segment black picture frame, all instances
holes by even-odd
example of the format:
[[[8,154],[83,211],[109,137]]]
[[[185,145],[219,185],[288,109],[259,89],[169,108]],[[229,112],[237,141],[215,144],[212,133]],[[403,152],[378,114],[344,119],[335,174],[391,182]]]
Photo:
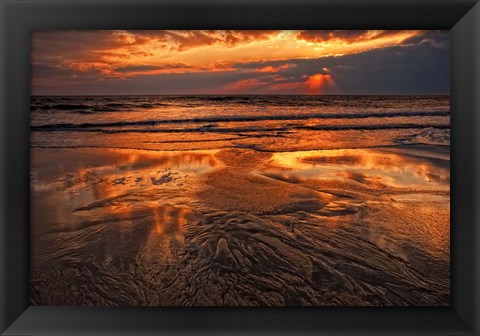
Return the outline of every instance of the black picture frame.
[[[278,335],[359,335],[479,335],[480,299],[479,282],[479,222],[480,91],[480,4],[473,0],[432,0],[428,1],[326,0],[195,1],[69,0],[0,0],[1,48],[0,56],[1,64],[0,164],[1,280],[0,330],[3,335],[217,335],[263,334]],[[30,31],[40,29],[366,29],[446,29],[451,31],[452,62],[451,93],[451,280],[452,306],[443,308],[421,307],[404,308],[326,307],[253,308],[201,307],[109,308],[29,307],[29,147]]]

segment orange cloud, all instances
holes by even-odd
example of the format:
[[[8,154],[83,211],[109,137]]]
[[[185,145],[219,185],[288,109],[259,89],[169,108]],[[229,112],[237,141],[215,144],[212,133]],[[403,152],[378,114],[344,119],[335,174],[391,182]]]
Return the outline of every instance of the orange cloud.
[[[298,38],[307,42],[318,43],[340,42],[344,44],[350,44],[362,42],[389,39],[398,37],[402,40],[406,39],[405,31],[397,30],[307,30],[299,33]]]
[[[256,70],[256,71],[260,72],[264,72],[269,73],[278,72],[282,70],[284,70],[295,67],[297,65],[293,64],[282,64],[284,65],[274,66],[268,66],[262,67]]]

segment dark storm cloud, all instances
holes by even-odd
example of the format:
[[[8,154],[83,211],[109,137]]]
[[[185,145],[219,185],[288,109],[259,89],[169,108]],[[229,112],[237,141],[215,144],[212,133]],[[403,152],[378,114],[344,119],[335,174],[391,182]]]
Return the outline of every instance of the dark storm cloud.
[[[359,54],[346,56],[340,64],[334,58],[327,61],[326,67],[332,67],[331,72],[340,90],[354,94],[366,94],[373,92],[388,94],[402,93],[407,94],[425,94],[450,93],[450,47],[444,44],[441,48],[431,44],[421,44],[407,47],[391,47],[383,49],[379,49]]]
[[[131,65],[133,66],[128,66],[116,68],[115,71],[124,73],[140,71],[146,71],[162,69],[164,67],[159,66],[149,65]]]
[[[302,75],[311,75],[317,73],[325,73],[325,67],[332,76],[337,86],[337,93],[365,94],[447,94],[450,90],[450,48],[445,33],[433,33],[428,36],[429,39],[435,37],[434,43],[423,43],[407,46],[397,46],[337,57],[329,57],[313,60],[295,60],[297,67],[285,70],[282,75],[298,81],[302,79]]]
[[[403,41],[402,45],[429,43],[433,45],[438,47],[445,46],[449,46],[450,41],[450,37],[448,32],[438,30],[434,31],[425,31],[422,33],[407,39]]]
[[[136,72],[149,71],[156,70],[177,69],[184,69],[189,68],[191,67],[186,64],[182,63],[174,63],[176,64],[156,65],[134,65],[116,68],[115,67],[115,71],[122,73]]]

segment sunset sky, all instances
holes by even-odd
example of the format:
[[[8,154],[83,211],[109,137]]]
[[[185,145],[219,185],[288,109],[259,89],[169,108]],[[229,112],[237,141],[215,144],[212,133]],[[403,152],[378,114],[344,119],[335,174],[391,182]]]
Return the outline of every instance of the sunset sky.
[[[450,56],[449,35],[447,31],[340,30],[298,31],[204,31],[36,31],[31,33],[31,74],[32,94],[37,95],[177,94],[448,94],[450,83]]]

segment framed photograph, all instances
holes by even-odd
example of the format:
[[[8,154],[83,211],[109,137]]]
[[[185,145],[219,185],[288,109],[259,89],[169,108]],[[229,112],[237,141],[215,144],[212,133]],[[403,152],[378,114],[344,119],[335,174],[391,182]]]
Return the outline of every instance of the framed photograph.
[[[51,335],[280,334],[291,335],[320,334],[479,335],[479,287],[480,4],[476,1],[307,1],[16,1],[2,0],[1,5],[1,261],[1,335]]]

